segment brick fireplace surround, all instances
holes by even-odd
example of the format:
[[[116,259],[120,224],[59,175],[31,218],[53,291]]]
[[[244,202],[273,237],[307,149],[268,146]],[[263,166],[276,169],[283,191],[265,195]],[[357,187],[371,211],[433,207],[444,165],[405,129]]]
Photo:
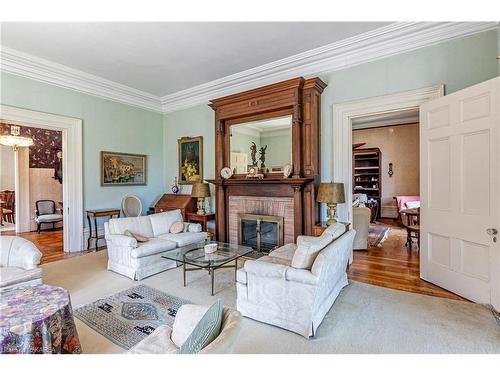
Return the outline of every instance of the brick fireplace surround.
[[[237,244],[239,240],[238,235],[238,214],[241,213],[261,215],[278,216],[284,218],[283,238],[284,244],[290,243],[294,243],[294,199],[290,197],[268,197],[246,196],[240,196],[234,195],[229,197],[228,202],[228,215],[229,237],[229,242]]]

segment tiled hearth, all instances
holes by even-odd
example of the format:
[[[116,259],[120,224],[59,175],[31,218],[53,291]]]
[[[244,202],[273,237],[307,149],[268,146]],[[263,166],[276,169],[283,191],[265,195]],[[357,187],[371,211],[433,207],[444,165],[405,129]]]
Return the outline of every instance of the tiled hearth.
[[[229,243],[238,243],[238,213],[275,216],[279,216],[284,218],[284,244],[290,243],[294,243],[294,202],[292,197],[266,197],[244,196],[229,196],[228,213]]]

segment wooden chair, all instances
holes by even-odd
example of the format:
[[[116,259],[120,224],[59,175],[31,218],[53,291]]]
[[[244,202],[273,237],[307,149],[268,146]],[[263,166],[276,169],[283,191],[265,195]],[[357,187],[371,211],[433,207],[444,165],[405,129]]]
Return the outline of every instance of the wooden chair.
[[[13,191],[5,190],[0,193],[0,199],[5,202],[2,209],[3,217],[4,218],[6,219],[4,220],[13,224],[15,223],[15,192]]]
[[[52,229],[55,229],[55,223],[63,221],[63,214],[56,214],[56,206],[54,200],[39,200],[35,202],[36,207],[35,216],[35,221],[37,224],[37,230],[40,234],[42,224],[52,224]]]
[[[419,215],[415,216],[406,214],[403,212],[401,212],[402,220],[403,225],[407,231],[407,240],[405,244],[411,251],[413,239],[417,239],[417,246],[420,250],[420,234]]]

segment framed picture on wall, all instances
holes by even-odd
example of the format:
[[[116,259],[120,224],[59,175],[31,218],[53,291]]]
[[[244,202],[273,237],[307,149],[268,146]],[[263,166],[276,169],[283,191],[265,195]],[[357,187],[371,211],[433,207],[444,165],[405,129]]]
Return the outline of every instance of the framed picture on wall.
[[[178,140],[178,169],[179,177],[178,179],[180,184],[190,184],[203,181],[203,136],[198,136],[196,137],[184,137]]]
[[[101,151],[100,170],[101,168],[101,186],[139,185],[147,185],[147,155]]]

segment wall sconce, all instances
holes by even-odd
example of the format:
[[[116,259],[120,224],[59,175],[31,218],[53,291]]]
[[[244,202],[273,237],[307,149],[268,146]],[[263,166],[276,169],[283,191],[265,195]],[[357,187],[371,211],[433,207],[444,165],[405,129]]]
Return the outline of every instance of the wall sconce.
[[[394,173],[393,170],[393,163],[389,163],[389,168],[388,173],[389,177],[392,177]]]

